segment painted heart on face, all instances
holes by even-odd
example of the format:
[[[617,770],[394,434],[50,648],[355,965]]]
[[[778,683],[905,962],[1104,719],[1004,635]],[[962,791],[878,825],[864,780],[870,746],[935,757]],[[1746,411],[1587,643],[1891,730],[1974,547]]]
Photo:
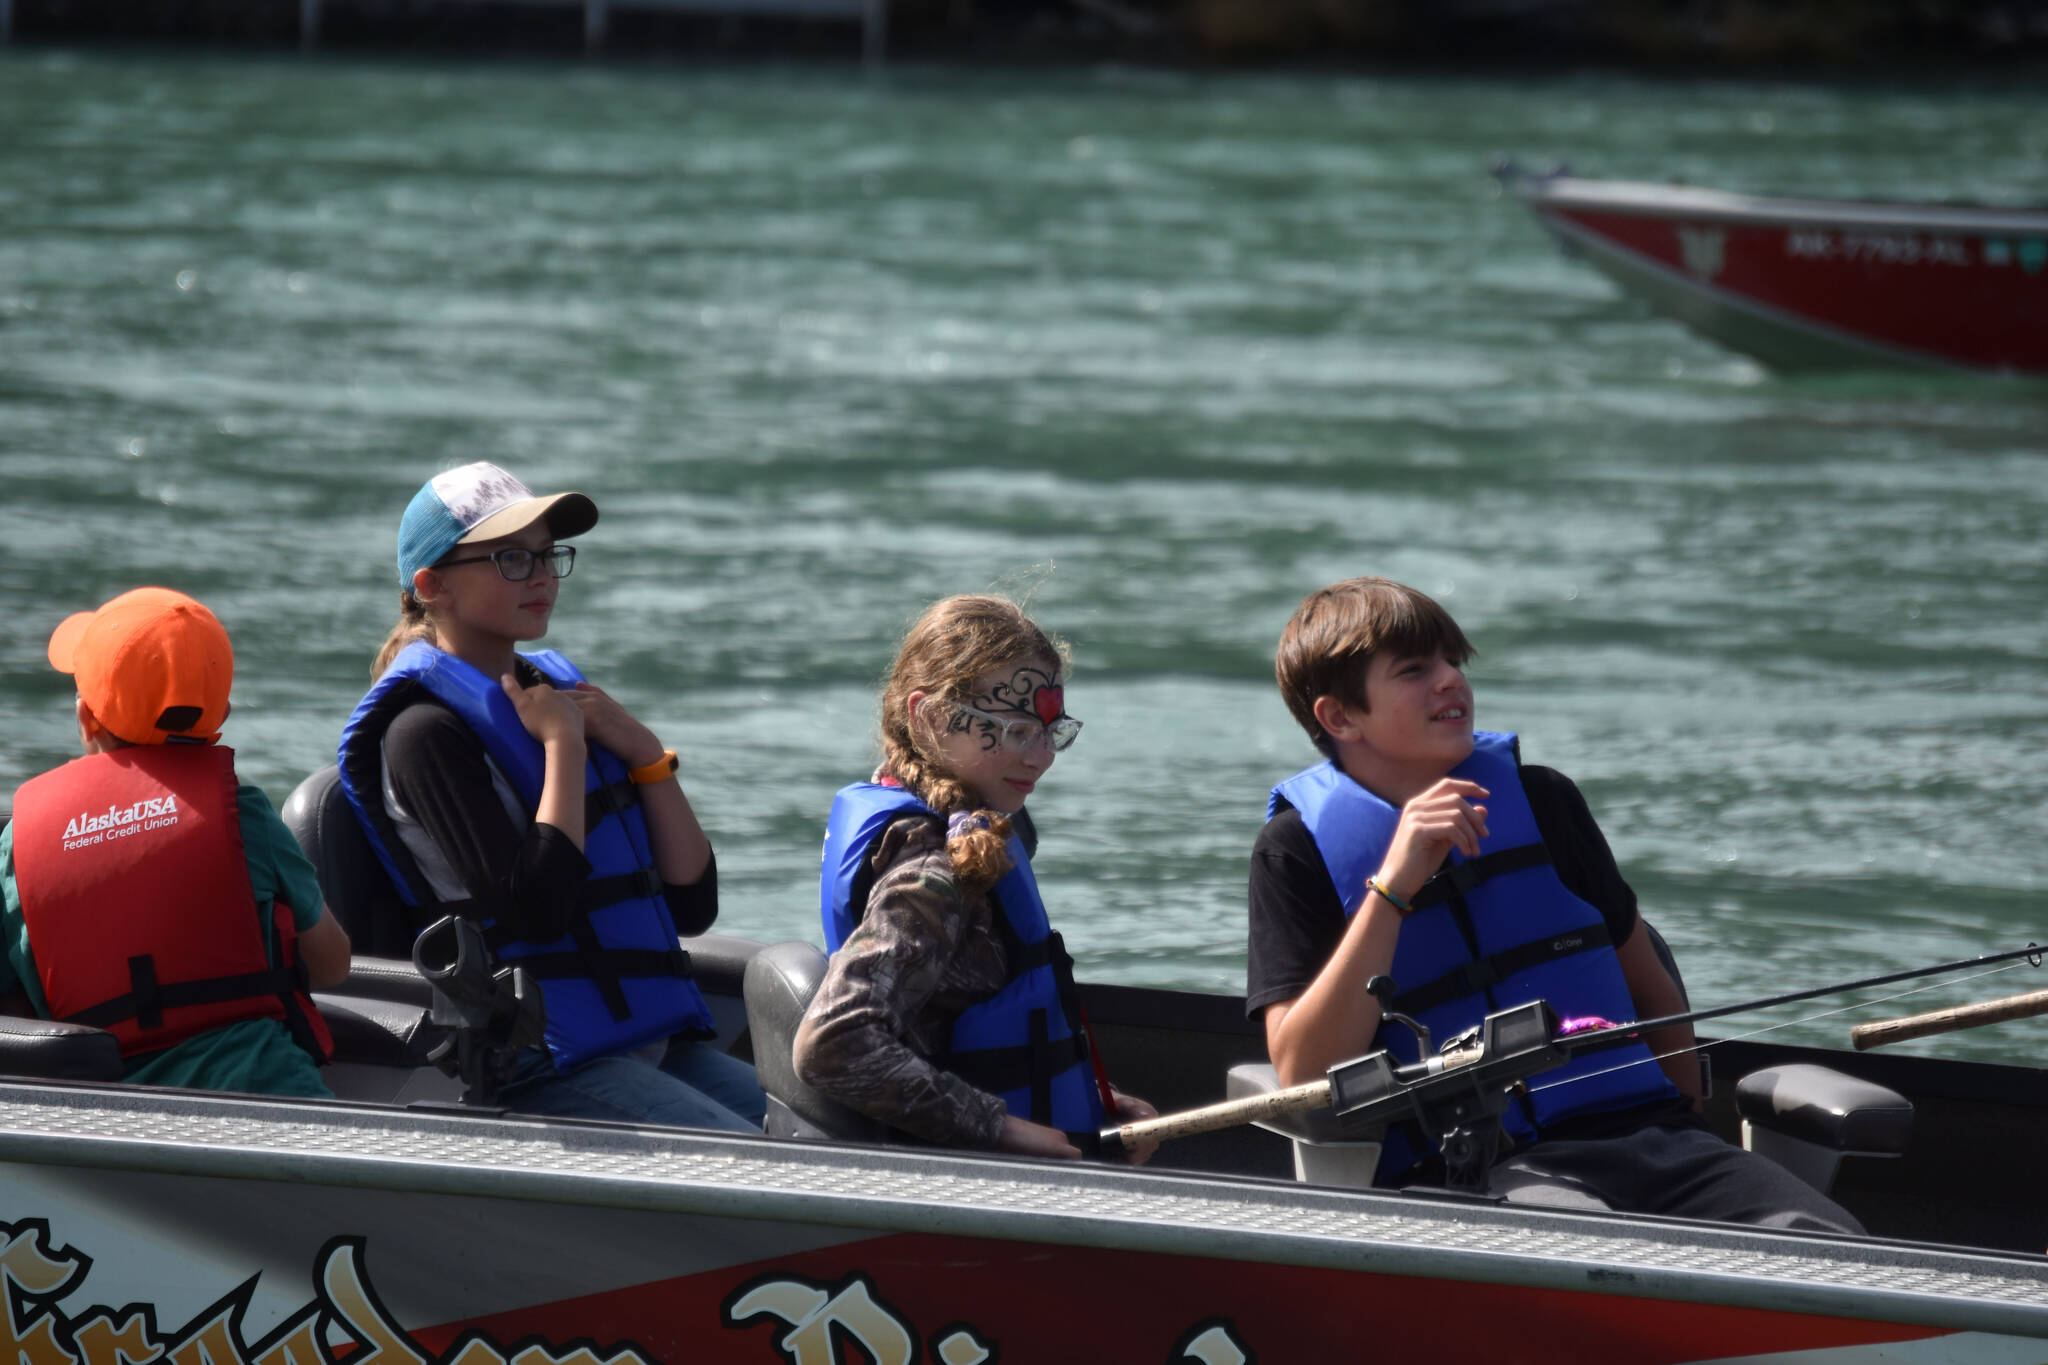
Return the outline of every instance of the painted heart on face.
[[[1040,688],[1034,695],[1032,701],[1033,710],[1043,724],[1049,725],[1063,715],[1064,705],[1063,701],[1064,689],[1059,684]]]

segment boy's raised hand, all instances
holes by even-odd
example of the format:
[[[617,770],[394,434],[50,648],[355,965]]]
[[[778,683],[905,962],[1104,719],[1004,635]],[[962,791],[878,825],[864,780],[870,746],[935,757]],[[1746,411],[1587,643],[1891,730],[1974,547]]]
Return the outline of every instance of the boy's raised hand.
[[[1467,780],[1445,777],[1404,804],[1398,824],[1378,873],[1379,880],[1403,899],[1411,899],[1454,848],[1469,857],[1478,857],[1480,840],[1487,837],[1486,808],[1476,803],[1489,797],[1490,791]]]

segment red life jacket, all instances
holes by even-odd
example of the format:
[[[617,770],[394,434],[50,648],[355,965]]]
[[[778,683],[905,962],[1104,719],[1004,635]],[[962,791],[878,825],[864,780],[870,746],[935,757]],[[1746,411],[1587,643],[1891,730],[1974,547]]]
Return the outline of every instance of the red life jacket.
[[[305,989],[290,906],[275,904],[273,916],[282,967],[269,963],[241,838],[232,750],[216,746],[139,746],[83,757],[21,785],[13,809],[15,875],[32,951],[52,1018],[106,1028],[116,1036],[124,1056],[153,1052],[228,1023],[264,1017],[284,1021],[300,1044],[322,1062],[332,1053],[331,1037]]]

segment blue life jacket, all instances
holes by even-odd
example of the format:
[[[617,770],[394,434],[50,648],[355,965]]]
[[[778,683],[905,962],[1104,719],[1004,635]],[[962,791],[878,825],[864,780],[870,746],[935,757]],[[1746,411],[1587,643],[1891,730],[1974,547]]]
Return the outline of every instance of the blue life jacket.
[[[1051,929],[1023,842],[1013,835],[1008,846],[1013,866],[991,891],[1007,932],[1010,980],[996,995],[963,1011],[957,1018],[945,1054],[931,1058],[932,1064],[1000,1097],[1011,1113],[1093,1141],[1102,1129],[1104,1113],[1068,956],[1059,935]],[[837,952],[866,910],[867,880],[863,872],[874,845],[891,821],[910,812],[940,818],[905,788],[858,782],[836,793],[826,833],[821,875],[821,912],[828,951]]]
[[[1449,864],[1413,896],[1414,911],[1401,922],[1390,972],[1398,989],[1392,1007],[1425,1023],[1437,1044],[1480,1023],[1486,1014],[1542,997],[1563,1017],[1596,1016],[1623,1023],[1637,1013],[1600,911],[1565,887],[1552,867],[1521,781],[1518,742],[1512,734],[1477,732],[1473,753],[1449,774],[1485,787],[1488,835],[1476,860],[1453,850]],[[1348,919],[1364,901],[1366,879],[1378,870],[1398,824],[1401,810],[1361,786],[1329,761],[1282,781],[1270,794],[1268,816],[1292,805],[1315,840]],[[1536,1140],[1545,1128],[1568,1116],[1607,1112],[1675,1098],[1678,1093],[1643,1043],[1592,1053],[1530,1079],[1530,1097],[1509,1109],[1504,1125],[1519,1143]],[[1410,1124],[1389,1129],[1376,1180],[1388,1184],[1424,1155]],[[1397,1024],[1376,1040],[1405,1062],[1417,1061],[1417,1043]],[[1419,1137],[1434,1149],[1434,1134]]]
[[[689,955],[680,947],[634,786],[621,759],[593,741],[587,745],[585,856],[591,865],[571,931],[551,943],[513,939],[484,920],[487,937],[500,958],[526,967],[539,982],[546,1010],[546,1044],[559,1070],[679,1033],[713,1035],[716,1023],[690,973]],[[537,810],[545,771],[544,748],[526,732],[498,680],[428,643],[417,642],[403,649],[356,707],[343,730],[339,746],[340,781],[348,801],[400,898],[426,920],[464,911],[468,903],[437,902],[399,838],[383,805],[381,741],[390,723],[421,688],[453,709],[477,735],[528,811]],[[520,656],[558,687],[570,687],[583,676],[565,656],[548,650]]]

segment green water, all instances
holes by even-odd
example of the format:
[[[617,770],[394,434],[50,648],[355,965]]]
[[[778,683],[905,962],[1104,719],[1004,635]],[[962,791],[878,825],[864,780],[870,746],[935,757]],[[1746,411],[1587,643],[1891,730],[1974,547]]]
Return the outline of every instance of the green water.
[[[339,62],[12,50],[0,59],[0,589],[5,598],[0,787],[70,755],[69,689],[41,653],[60,616],[151,580],[196,592],[228,621],[240,658],[231,738],[244,774],[281,798],[331,750],[394,610],[392,535],[412,489],[441,466],[485,457],[602,505],[551,636],[673,742],[720,859],[725,929],[764,938],[815,936],[816,849],[831,791],[870,767],[872,690],[909,615],[942,592],[1007,584],[1077,649],[1070,705],[1089,728],[1039,791],[1040,877],[1089,978],[1241,990],[1244,865],[1268,785],[1314,757],[1271,686],[1270,646],[1304,591],[1352,572],[1388,572],[1440,595],[1477,642],[1478,719],[1581,781],[1648,913],[1673,941],[1700,1004],[2048,939],[2047,389],[1964,379],[1780,379],[1648,315],[1552,247],[1484,173],[1493,154],[1747,189],[2048,203],[2048,133],[2037,92],[1738,84],[898,70],[879,85],[850,72]],[[2037,1022],[1915,1045],[1953,1055],[2032,1058]],[[2048,986],[2025,968],[1875,1015]],[[1794,1024],[1788,1037],[1843,1044],[1849,1019]]]

